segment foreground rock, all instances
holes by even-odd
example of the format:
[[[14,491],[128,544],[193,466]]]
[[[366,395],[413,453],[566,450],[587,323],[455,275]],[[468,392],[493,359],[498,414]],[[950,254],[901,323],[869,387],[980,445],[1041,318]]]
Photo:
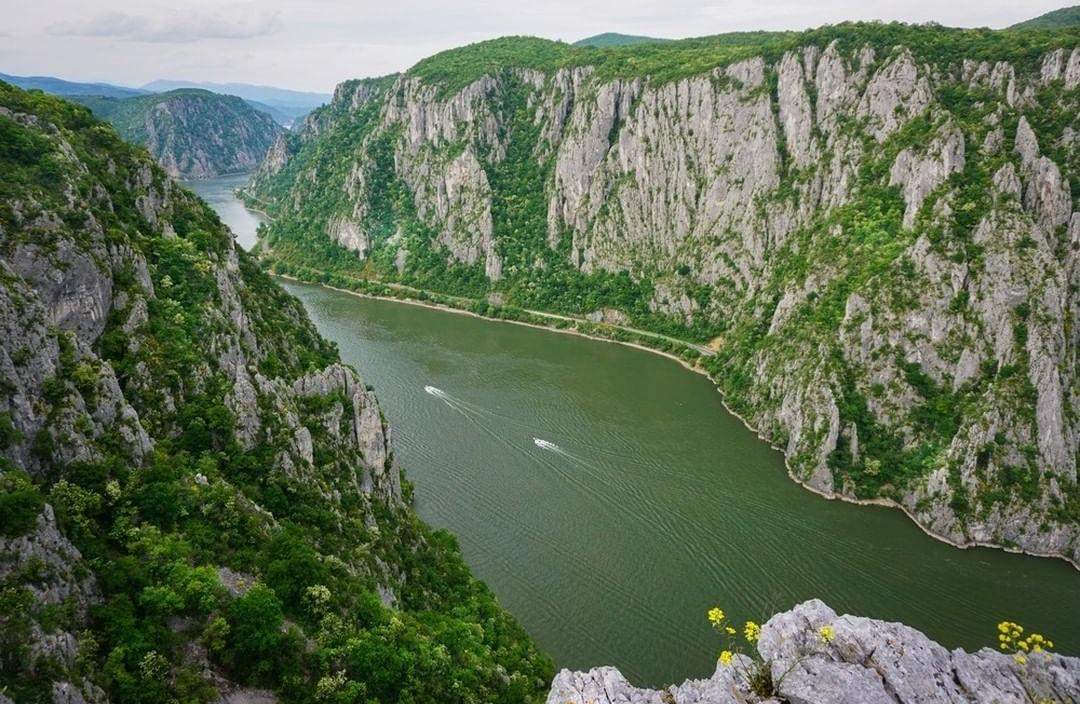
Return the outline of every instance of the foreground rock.
[[[850,615],[839,616],[821,601],[812,600],[772,617],[763,627],[758,645],[761,657],[770,664],[776,691],[773,698],[761,698],[751,693],[742,674],[750,664],[748,657],[736,658],[730,666],[720,665],[709,679],[692,680],[657,691],[632,687],[616,668],[598,667],[584,673],[563,670],[555,677],[546,704],[742,704],[746,702],[788,702],[792,704],[887,704],[974,703],[1019,704],[1035,701],[1069,702],[1080,696],[1080,658],[1049,654],[1029,656],[1025,665],[1018,664],[1011,655],[985,648],[975,653],[946,649],[909,626]],[[824,644],[817,633],[826,625],[836,632],[831,644]]]

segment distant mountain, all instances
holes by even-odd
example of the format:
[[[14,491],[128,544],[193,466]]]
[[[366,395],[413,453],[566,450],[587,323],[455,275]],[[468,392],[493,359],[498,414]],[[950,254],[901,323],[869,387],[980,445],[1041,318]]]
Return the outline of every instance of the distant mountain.
[[[186,178],[206,178],[249,170],[257,166],[282,129],[269,114],[257,110],[241,98],[198,89],[182,89],[160,93],[152,93],[125,98],[113,98],[98,96],[69,96],[70,100],[87,106],[99,117],[113,124],[122,137],[130,142],[143,145],[171,176]]]
[[[37,89],[52,94],[61,96],[82,95],[97,95],[115,98],[125,98],[144,94],[148,91],[139,89],[119,86],[106,83],[90,82],[74,82],[48,76],[17,76],[0,73],[0,79],[14,86],[25,89]]]
[[[1080,26],[1080,5],[1063,8],[1049,12],[1034,18],[1011,26],[1010,29],[1051,29]]]
[[[661,43],[674,41],[670,39],[630,35],[609,32],[588,37],[573,43],[574,46],[591,47],[603,48],[608,47],[652,43]]]
[[[329,102],[331,94],[297,91],[266,86],[237,83],[203,83],[173,80],[157,80],[139,88],[134,88],[96,82],[75,82],[49,76],[16,76],[0,73],[0,79],[22,89],[38,89],[48,93],[64,97],[77,96],[99,96],[111,98],[125,98],[184,89],[200,89],[222,95],[230,95],[240,97],[257,110],[267,113],[280,125],[289,127],[296,123],[316,107]]]
[[[308,108],[295,108],[274,106],[261,102],[249,99],[243,99],[245,102],[256,110],[263,112],[269,115],[280,125],[284,127],[289,128],[296,124],[312,110]]]
[[[187,88],[197,88],[221,94],[234,95],[266,108],[281,123],[286,125],[301,118],[313,109],[328,102],[331,98],[331,94],[290,90],[270,86],[239,83],[221,83],[174,80],[157,80],[143,86],[143,89],[156,92]]]

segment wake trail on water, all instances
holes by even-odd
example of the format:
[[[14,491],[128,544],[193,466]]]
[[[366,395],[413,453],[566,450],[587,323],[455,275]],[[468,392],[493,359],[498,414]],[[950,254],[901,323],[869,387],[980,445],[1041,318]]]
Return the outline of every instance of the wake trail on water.
[[[596,501],[605,504],[613,511],[627,508],[607,493],[591,486],[572,471],[567,471],[544,459],[528,452],[526,447],[517,445],[507,440],[494,429],[481,421],[484,415],[482,408],[456,397],[434,386],[428,385],[424,387],[426,393],[441,400],[450,408],[459,413],[483,432],[489,435],[501,444],[550,469]],[[484,501],[489,511],[521,529],[539,543],[552,546],[569,561],[577,560],[578,555],[560,544],[553,542],[548,534],[531,528],[518,520],[501,506],[496,497],[485,496]],[[640,606],[648,606],[636,592],[605,572],[598,570],[591,574],[591,580],[602,583],[608,592],[619,594],[628,603],[641,602]],[[534,445],[541,446],[565,457],[580,459],[552,443],[534,437]],[[658,618],[655,625],[662,625]]]
[[[745,559],[752,562],[752,557],[738,540],[729,535],[724,535],[703,522],[687,515],[676,506],[662,506],[638,487],[635,482],[625,480],[620,471],[609,472],[549,440],[533,437],[533,443],[538,448],[562,458],[577,472],[568,472],[544,460],[544,464],[581,488],[594,498],[621,511],[625,511],[631,505],[614,497],[611,489],[617,489],[627,494],[638,507],[640,516],[650,522],[658,532],[672,539],[680,539],[682,548],[699,558],[699,562],[715,578],[731,579],[731,575],[725,575],[724,554],[741,553]],[[707,539],[699,544],[680,538],[691,524]],[[583,482],[575,475],[579,472],[605,484],[605,489],[599,490]],[[746,584],[747,589],[753,585]]]
[[[661,533],[674,538],[678,530],[673,515],[656,504],[631,480],[617,472],[608,471],[553,442],[534,436],[532,440],[535,447],[562,458],[563,463],[551,462],[510,441],[491,424],[494,419],[503,418],[500,414],[493,413],[477,405],[454,396],[436,386],[426,385],[424,389],[426,393],[440,400],[498,443],[513,451],[520,453],[553,471],[586,495],[615,511],[625,511],[631,506],[616,496],[614,490],[628,494],[641,517],[649,521]],[[569,466],[570,471],[557,465],[564,463]]]
[[[639,488],[636,482],[629,480],[618,471],[607,471],[596,465],[550,441],[535,437],[532,442],[539,448],[563,458],[574,471],[568,472],[558,467],[552,462],[541,460],[546,465],[599,501],[608,505],[622,513],[636,505],[638,516],[651,524],[662,534],[675,538],[678,532],[678,527],[673,519],[674,515],[666,510]],[[580,474],[591,478],[603,488],[599,489],[582,480]],[[630,502],[623,500],[615,492],[621,492],[629,497]]]
[[[424,387],[425,391],[429,394],[445,401],[450,405],[466,410],[477,415],[487,416],[495,420],[504,421],[522,428],[531,427],[526,423],[511,416],[488,409],[481,406],[450,395],[446,392],[436,387],[428,385]]]
[[[509,440],[491,423],[510,419],[452,395],[435,386],[427,385],[424,390],[464,417],[468,422],[506,448],[521,454],[551,471],[612,514],[630,514],[650,524],[653,530],[673,541],[679,540],[688,523],[696,523],[676,508],[663,506],[644,493],[634,481],[624,475],[620,468],[611,467],[607,470],[550,440],[532,436],[532,443],[542,453],[528,452],[526,447]],[[725,576],[721,557],[724,552],[741,552],[744,548],[727,537],[715,535],[711,546],[680,543],[683,549],[699,557],[699,563],[714,579],[731,580],[731,575]],[[486,495],[483,500],[492,513],[522,529],[535,540],[551,546],[550,536],[540,534],[519,522],[500,506],[496,497]],[[598,569],[593,577],[607,589],[632,602],[636,601],[636,595],[611,575]],[[568,559],[576,559],[576,555],[562,546],[555,546],[560,553],[565,553]],[[719,542],[725,549],[717,555],[709,547],[715,548]]]
[[[523,448],[517,446],[508,440],[494,428],[482,420],[483,416],[478,407],[466,401],[459,399],[436,387],[428,385],[424,387],[425,392],[443,401],[446,405],[460,414],[469,422],[500,444],[512,450],[522,452]]]

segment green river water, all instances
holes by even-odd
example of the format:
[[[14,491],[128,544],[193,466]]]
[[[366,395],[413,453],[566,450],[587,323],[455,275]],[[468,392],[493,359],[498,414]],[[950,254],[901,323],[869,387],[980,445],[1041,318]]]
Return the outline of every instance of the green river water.
[[[710,382],[663,357],[618,345],[397,303],[370,300],[319,287],[282,281],[284,287],[302,300],[317,327],[375,388],[391,426],[399,460],[416,485],[417,509],[424,519],[457,535],[467,562],[562,668],[614,664],[636,683],[652,685],[710,674],[721,642],[705,623],[706,608],[720,604],[733,619],[760,619],[808,598],[820,597],[838,611],[906,622],[950,647],[975,648],[995,643],[995,623],[1007,618],[1051,635],[1062,652],[1080,652],[1080,573],[1062,561],[1021,556],[990,549],[959,550],[927,537],[899,511],[824,500],[797,486],[786,475],[781,457],[727,412]],[[238,217],[212,181],[194,185],[206,193],[243,244],[253,241],[255,217],[245,211]]]

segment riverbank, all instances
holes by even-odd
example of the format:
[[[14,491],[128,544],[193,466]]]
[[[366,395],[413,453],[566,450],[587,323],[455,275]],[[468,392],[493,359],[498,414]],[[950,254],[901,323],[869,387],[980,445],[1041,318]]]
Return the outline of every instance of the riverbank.
[[[387,296],[343,288],[320,282],[307,280],[285,274],[273,273],[272,276],[299,283],[317,285],[332,290],[358,297],[416,306],[448,313],[467,316],[492,322],[501,322],[553,332],[573,335],[593,340],[618,344],[659,355],[675,361],[688,370],[708,377],[708,371],[671,352],[637,342],[622,340],[581,331],[577,329],[516,319],[484,315],[464,308],[412,298]],[[525,311],[531,314],[541,316],[549,316],[553,319],[599,325],[568,317],[531,311]],[[618,329],[633,330],[619,325]],[[634,331],[645,334],[652,334],[647,331]],[[691,350],[690,343],[685,343]]]
[[[707,370],[698,363],[702,356],[701,345],[642,330],[539,311],[533,311],[510,306],[496,306],[488,302],[432,292],[401,285],[363,279],[349,280],[359,288],[348,288],[328,283],[322,279],[332,276],[325,272],[310,270],[306,272],[310,278],[271,271],[273,275],[290,281],[316,285],[353,296],[417,306],[449,313],[568,334],[603,342],[611,342],[662,356],[678,363],[687,370],[707,378],[721,396],[721,403],[727,412],[737,419],[760,440],[782,455],[784,467],[791,480],[820,497],[860,506],[899,509],[927,536],[956,548],[994,548],[1010,553],[1043,558],[1060,558],[1080,572],[1080,563],[1064,555],[1030,551],[1008,546],[977,541],[960,542],[935,532],[922,523],[908,507],[894,500],[882,497],[865,499],[834,492],[826,492],[812,486],[796,475],[784,449],[730,405],[722,390]],[[663,343],[664,347],[658,347],[655,342]]]

